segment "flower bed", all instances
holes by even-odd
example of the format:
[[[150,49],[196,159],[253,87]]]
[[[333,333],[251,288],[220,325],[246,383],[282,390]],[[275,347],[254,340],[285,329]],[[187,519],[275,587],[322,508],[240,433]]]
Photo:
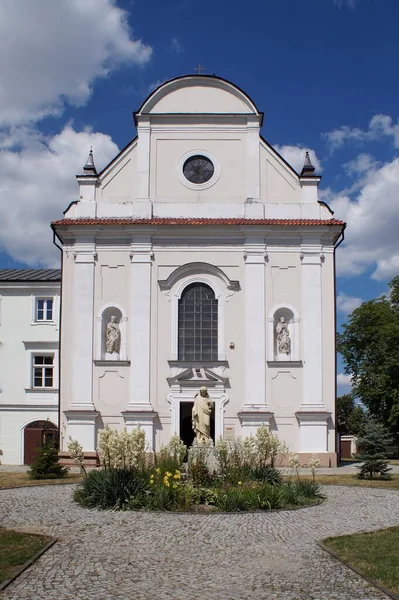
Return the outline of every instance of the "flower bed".
[[[100,471],[84,472],[81,450],[76,442],[71,440],[69,450],[81,465],[84,477],[74,494],[75,501],[85,507],[109,510],[224,511],[244,511],[285,509],[311,505],[321,502],[324,497],[318,483],[293,477],[290,481],[282,482],[280,472],[274,467],[287,451],[286,447],[264,427],[260,427],[256,436],[230,442],[221,439],[213,446],[194,446],[188,450],[177,436],[173,437],[154,459],[154,464],[149,464],[145,452],[145,440],[143,432],[138,429],[129,434],[124,430],[120,433],[107,428],[102,433],[99,446],[104,466]]]

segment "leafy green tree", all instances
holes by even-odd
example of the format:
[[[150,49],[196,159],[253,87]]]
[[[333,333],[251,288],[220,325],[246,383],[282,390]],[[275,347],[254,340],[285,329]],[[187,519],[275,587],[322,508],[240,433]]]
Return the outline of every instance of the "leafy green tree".
[[[363,428],[366,422],[368,417],[363,409],[360,405],[356,405],[353,410],[350,414],[347,421],[347,425],[348,433],[354,435],[358,435]]]
[[[364,303],[352,312],[348,319],[348,323],[343,325],[343,332],[338,335],[337,349],[342,354],[345,364],[345,374],[352,374],[352,395],[360,400],[371,415],[388,426],[392,432],[398,432],[399,428],[399,276],[393,279],[390,284],[391,293],[389,297],[384,296]]]
[[[337,398],[337,418],[338,426],[337,428],[339,433],[357,435],[361,429],[367,417],[365,412],[360,405],[356,405],[353,396],[350,394],[346,394]]]

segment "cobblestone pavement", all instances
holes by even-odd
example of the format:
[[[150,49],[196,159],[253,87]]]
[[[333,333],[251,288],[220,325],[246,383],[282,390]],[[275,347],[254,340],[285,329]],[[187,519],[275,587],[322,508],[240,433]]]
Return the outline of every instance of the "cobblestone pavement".
[[[315,542],[325,537],[392,526],[399,524],[399,492],[371,488],[325,487],[328,499],[322,506],[270,513],[189,515],[183,514],[87,511],[77,506],[71,500],[73,485],[62,486],[48,486],[0,491],[0,524],[10,527],[30,528],[55,535],[60,541],[4,591],[2,598],[17,600],[209,600],[373,600],[387,598],[384,594],[370,586],[355,574],[320,549]]]

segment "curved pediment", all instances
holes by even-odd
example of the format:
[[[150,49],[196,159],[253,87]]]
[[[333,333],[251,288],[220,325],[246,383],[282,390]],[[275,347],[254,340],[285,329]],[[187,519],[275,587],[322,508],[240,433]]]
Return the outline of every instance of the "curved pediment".
[[[262,117],[255,104],[245,92],[230,82],[219,77],[202,75],[188,75],[165,82],[152,92],[135,114],[136,120],[140,115],[157,114],[253,114]]]

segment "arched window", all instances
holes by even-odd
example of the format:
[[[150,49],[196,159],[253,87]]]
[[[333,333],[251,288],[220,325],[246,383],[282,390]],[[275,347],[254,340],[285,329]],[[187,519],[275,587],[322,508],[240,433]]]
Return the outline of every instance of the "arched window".
[[[179,301],[178,320],[178,359],[189,361],[209,361],[218,359],[218,302],[212,289],[206,284],[197,282],[189,285],[185,288]]]

